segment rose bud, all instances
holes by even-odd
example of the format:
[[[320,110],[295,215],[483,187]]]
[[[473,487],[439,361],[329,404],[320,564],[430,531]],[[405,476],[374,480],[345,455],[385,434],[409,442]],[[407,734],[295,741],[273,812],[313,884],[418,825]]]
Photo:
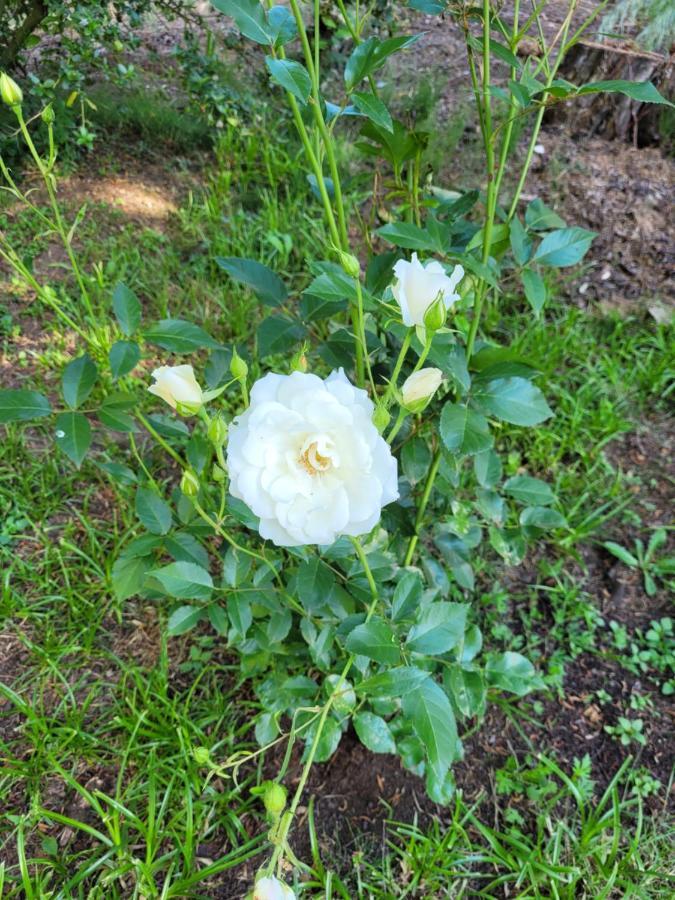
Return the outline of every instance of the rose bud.
[[[4,72],[0,74],[0,96],[5,104],[11,107],[18,106],[23,102],[23,94],[21,89],[17,83]]]
[[[193,415],[198,413],[203,404],[203,395],[202,390],[196,379],[191,365],[180,365],[178,366],[163,366],[153,371],[152,376],[155,381],[148,389],[149,392],[161,398],[182,415]]]
[[[255,885],[252,896],[252,900],[296,900],[296,896],[293,890],[282,882],[273,876],[268,876],[259,880]]]
[[[413,253],[411,261],[400,260],[395,264],[393,269],[396,280],[392,286],[392,292],[401,309],[403,323],[408,326],[424,326],[425,313],[440,295],[446,311],[460,298],[455,289],[465,272],[461,266],[455,266],[449,277],[444,267],[436,260],[429,261],[425,265],[419,261],[417,254]]]
[[[401,405],[411,413],[419,413],[426,407],[438,389],[442,381],[443,375],[439,368],[428,367],[414,373],[407,378],[402,387]]]

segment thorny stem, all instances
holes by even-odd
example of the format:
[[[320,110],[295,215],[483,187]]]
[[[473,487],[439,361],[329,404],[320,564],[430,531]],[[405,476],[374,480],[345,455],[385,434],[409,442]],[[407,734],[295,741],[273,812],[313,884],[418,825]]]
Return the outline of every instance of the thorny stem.
[[[348,658],[336,684],[323,708],[318,722],[316,731],[295,792],[289,808],[282,818],[274,841],[276,846],[267,869],[270,873],[276,869],[281,875],[281,864],[284,856],[288,851],[287,842],[290,829],[302,797],[314,759],[318,750],[324,727],[336,698],[338,697],[355,659],[357,655],[352,653]],[[366,614],[365,623],[370,620],[376,609],[380,599],[375,581],[364,551],[361,545],[357,539],[352,539],[352,543],[363,566],[370,589],[372,598]]]
[[[13,109],[25,141],[44,181],[55,217],[55,223],[68,257],[79,287],[83,301],[91,318],[94,319],[94,312],[89,293],[75,256],[72,250],[70,234],[66,231],[54,189],[53,175],[45,165],[34,144],[24,119],[21,107],[16,105]]]
[[[484,126],[484,144],[486,156],[487,186],[486,210],[487,214],[484,228],[483,241],[482,264],[487,265],[489,260],[493,226],[496,208],[495,191],[494,151],[492,129],[490,82],[490,0],[483,0],[483,55],[482,88],[482,110]],[[467,361],[471,358],[480,320],[484,300],[487,290],[487,282],[482,278],[477,290],[473,317],[467,341],[466,353]]]

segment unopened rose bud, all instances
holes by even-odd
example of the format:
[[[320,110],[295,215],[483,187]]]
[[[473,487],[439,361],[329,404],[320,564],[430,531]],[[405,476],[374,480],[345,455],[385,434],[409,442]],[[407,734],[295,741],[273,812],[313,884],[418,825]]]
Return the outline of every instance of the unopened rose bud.
[[[23,94],[21,89],[17,83],[4,72],[0,74],[0,96],[5,104],[11,107],[20,106],[23,100]]]
[[[53,124],[55,118],[55,114],[52,106],[50,104],[44,108],[41,114],[41,118],[44,124],[49,125]]]
[[[294,371],[307,372],[308,364],[306,353],[307,353],[307,345],[303,345],[294,355],[290,364],[290,370]]]
[[[402,386],[401,397],[401,405],[410,412],[415,414],[421,412],[428,404],[438,389],[442,381],[443,375],[440,369],[430,367],[422,369],[408,377]]]
[[[155,381],[148,389],[149,392],[161,398],[182,415],[193,415],[198,413],[203,404],[203,396],[201,388],[196,379],[191,365],[180,365],[171,367],[167,366],[160,367],[152,372],[152,376]]]
[[[391,419],[391,416],[387,410],[382,404],[376,407],[373,416],[373,423],[380,433],[381,434],[385,431]]]
[[[212,477],[214,482],[218,483],[222,483],[226,478],[226,474],[224,470],[218,465],[214,464],[212,468]]]
[[[285,787],[275,782],[270,781],[266,783],[265,791],[263,795],[263,802],[266,810],[276,821],[286,807],[287,797],[287,791]]]
[[[122,52],[124,50],[124,46],[122,42],[118,39],[116,39],[113,43],[113,49],[118,53]]]
[[[227,438],[228,429],[225,421],[220,414],[216,414],[211,420],[208,427],[207,435],[212,444],[217,448],[222,447]]]
[[[359,278],[361,270],[359,260],[353,255],[342,251],[338,251],[340,262],[346,274],[353,278]]]
[[[233,348],[233,353],[230,365],[230,370],[233,377],[234,378],[241,381],[247,377],[248,371],[248,366],[244,360],[239,356],[235,348]]]
[[[275,877],[269,876],[256,881],[252,895],[252,900],[296,900],[296,896],[293,890]]]
[[[197,498],[200,488],[200,484],[199,479],[193,471],[188,469],[184,473],[181,479],[180,486],[181,491],[187,498]]]
[[[435,301],[429,306],[424,315],[423,320],[424,326],[428,331],[435,332],[442,328],[445,323],[447,316],[447,308],[444,300],[442,294],[439,294]]]

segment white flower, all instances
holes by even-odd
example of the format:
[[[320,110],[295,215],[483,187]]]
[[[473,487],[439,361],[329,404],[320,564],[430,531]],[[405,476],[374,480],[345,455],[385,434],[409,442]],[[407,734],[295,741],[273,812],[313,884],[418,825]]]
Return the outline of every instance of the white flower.
[[[296,900],[296,895],[292,889],[276,878],[272,876],[268,876],[259,880],[255,885],[253,893],[252,900]]]
[[[462,266],[456,266],[449,277],[440,262],[433,260],[424,265],[419,260],[416,253],[413,253],[411,261],[400,260],[392,267],[397,280],[392,286],[392,292],[401,309],[403,323],[408,326],[423,326],[425,313],[437,297],[441,294],[447,310],[459,297],[455,290],[464,273]]]
[[[163,399],[173,408],[181,412],[194,414],[198,412],[202,405],[204,399],[202,390],[196,379],[191,365],[180,365],[178,366],[163,366],[153,371],[152,376],[155,381],[148,389],[149,392]]]
[[[379,520],[382,507],[398,498],[396,459],[372,422],[373,406],[365,391],[353,387],[341,369],[323,380],[314,375],[296,371],[289,375],[269,373],[252,387],[250,407],[230,426],[227,455],[231,494],[245,502],[260,520],[259,530],[262,537],[280,546],[329,545],[340,535],[356,536],[369,532]]]
[[[420,412],[432,398],[442,382],[443,374],[439,368],[428,367],[415,372],[408,377],[401,388],[402,405],[412,412]]]

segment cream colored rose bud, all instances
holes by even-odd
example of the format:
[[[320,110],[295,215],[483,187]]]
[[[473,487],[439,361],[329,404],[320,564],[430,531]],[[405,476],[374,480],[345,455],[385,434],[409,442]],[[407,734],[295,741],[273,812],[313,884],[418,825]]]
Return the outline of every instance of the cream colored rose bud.
[[[0,96],[5,104],[11,107],[17,106],[21,104],[23,100],[23,94],[21,89],[17,83],[4,72],[0,74]]]
[[[193,415],[199,412],[203,404],[203,395],[202,390],[196,379],[191,365],[163,366],[153,371],[152,375],[154,382],[148,389],[150,393],[158,396],[183,415]]]
[[[449,276],[440,261],[432,260],[423,265],[414,252],[410,261],[399,260],[393,268],[395,280],[392,286],[392,294],[400,306],[403,323],[408,326],[423,326],[425,314],[429,308],[440,296],[447,311],[459,298],[456,288],[465,273],[461,266],[455,266]]]
[[[443,375],[440,369],[431,367],[422,369],[408,377],[402,387],[401,405],[412,413],[420,413],[430,401],[438,389],[442,381]]]
[[[296,900],[296,896],[293,890],[275,877],[269,876],[256,881],[252,896],[252,900]]]

